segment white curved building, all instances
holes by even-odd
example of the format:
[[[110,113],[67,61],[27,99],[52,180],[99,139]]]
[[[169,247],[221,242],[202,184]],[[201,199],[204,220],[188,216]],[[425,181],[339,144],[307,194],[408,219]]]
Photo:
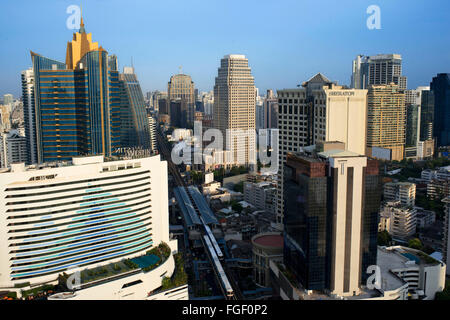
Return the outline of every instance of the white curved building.
[[[167,169],[167,162],[161,161],[159,156],[139,159],[104,162],[103,156],[73,158],[72,163],[48,165],[38,168],[21,164],[13,164],[11,170],[0,172],[0,288],[12,288],[25,285],[29,287],[45,283],[55,283],[59,274],[73,268],[81,270],[100,266],[143,255],[147,251],[163,242],[168,243],[172,251],[176,251],[176,242],[169,240]],[[174,265],[172,255],[163,268],[171,267],[167,274],[172,275]],[[161,285],[159,275],[152,288],[146,288],[149,292]]]

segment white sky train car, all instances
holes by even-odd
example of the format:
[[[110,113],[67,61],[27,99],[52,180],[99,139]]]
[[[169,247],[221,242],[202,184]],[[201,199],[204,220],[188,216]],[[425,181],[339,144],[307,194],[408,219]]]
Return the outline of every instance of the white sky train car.
[[[211,230],[209,226],[205,224],[202,218],[201,219],[201,220],[204,225],[206,232],[206,233],[211,241],[212,244],[216,252],[219,259],[221,259],[224,257],[222,252]]]
[[[235,295],[229,281],[217,256],[215,252],[211,242],[208,236],[206,235],[203,236],[209,251],[210,251],[216,269],[219,275],[221,281],[226,291],[227,298],[231,298]]]

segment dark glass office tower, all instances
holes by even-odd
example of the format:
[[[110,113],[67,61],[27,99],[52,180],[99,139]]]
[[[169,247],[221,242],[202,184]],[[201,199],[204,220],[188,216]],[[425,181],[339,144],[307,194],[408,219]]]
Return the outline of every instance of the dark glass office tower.
[[[406,147],[416,146],[418,142],[420,125],[420,117],[421,113],[420,111],[421,107],[415,104],[411,104],[406,106]]]
[[[434,95],[435,104],[434,109],[434,117],[433,134],[436,139],[438,147],[442,146],[446,146],[450,145],[450,73],[441,73],[434,77],[430,84],[430,88]]]
[[[303,286],[311,290],[322,290],[329,287],[329,265],[327,249],[327,235],[330,231],[327,203],[327,191],[326,163],[315,159],[303,157],[292,157],[289,153],[284,172],[285,176],[284,181],[284,262],[295,275]]]
[[[435,104],[433,91],[429,90],[424,90],[426,91],[422,91],[421,103],[420,128],[420,141],[424,141],[433,139],[433,134],[434,112],[434,104]]]
[[[377,265],[377,242],[379,218],[379,210],[381,202],[382,186],[382,180],[379,174],[379,168],[378,161],[373,159],[367,159],[367,166],[363,168],[363,204],[362,221],[361,254],[361,281],[363,285],[368,278],[367,269],[370,265]]]
[[[126,67],[124,69],[124,73],[119,76],[121,87],[122,100],[121,111],[122,119],[121,117],[122,145],[124,147],[139,147],[143,149],[150,149],[150,137],[148,121],[144,98],[140,85],[134,72],[134,68]]]
[[[378,214],[381,197],[381,186],[377,161],[345,150],[329,148],[319,152],[307,146],[302,154],[288,153],[284,171],[284,264],[295,276],[301,286],[308,290],[324,291],[339,295],[359,295],[361,285],[367,278],[367,266],[376,264],[377,250]]]

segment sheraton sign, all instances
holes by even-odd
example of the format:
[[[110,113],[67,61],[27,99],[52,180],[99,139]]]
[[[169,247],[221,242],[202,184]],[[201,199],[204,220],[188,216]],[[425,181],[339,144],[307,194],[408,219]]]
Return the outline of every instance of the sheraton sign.
[[[331,91],[327,93],[329,94],[327,95],[332,96],[355,96],[355,91]]]

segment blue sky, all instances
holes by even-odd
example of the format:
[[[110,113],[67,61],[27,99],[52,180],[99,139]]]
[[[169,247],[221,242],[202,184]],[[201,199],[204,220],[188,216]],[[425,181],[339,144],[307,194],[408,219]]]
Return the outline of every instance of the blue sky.
[[[69,4],[82,5],[86,29],[108,52],[118,56],[120,66],[129,65],[132,57],[144,93],[150,90],[166,90],[167,82],[172,74],[178,73],[178,67],[183,65],[183,72],[192,76],[197,88],[202,91],[212,90],[221,56],[231,53],[245,54],[248,58],[257,87],[263,92],[269,88],[277,89],[290,88],[319,72],[342,84],[350,84],[351,62],[357,54],[400,53],[403,57],[403,72],[408,78],[408,88],[414,88],[420,85],[427,85],[438,72],[450,72],[450,1],[446,0],[275,0],[125,0],[38,0],[2,0],[0,6],[0,94],[11,93],[18,97],[21,89],[20,72],[31,65],[29,49],[64,62],[67,42],[72,39],[72,31],[65,26],[69,14],[65,12]],[[366,27],[367,7],[374,4],[381,8],[381,30],[370,30]]]

